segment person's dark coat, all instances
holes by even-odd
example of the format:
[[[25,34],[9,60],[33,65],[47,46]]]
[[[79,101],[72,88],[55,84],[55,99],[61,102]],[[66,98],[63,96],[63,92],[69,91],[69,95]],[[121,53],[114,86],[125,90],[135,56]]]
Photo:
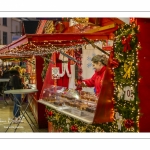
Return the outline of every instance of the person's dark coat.
[[[3,72],[2,78],[9,78],[10,74],[10,72],[6,70]]]
[[[10,72],[11,75],[10,80],[10,85],[11,85],[13,89],[23,89],[23,84],[20,77],[19,76],[19,72],[17,70],[13,70],[11,71]]]

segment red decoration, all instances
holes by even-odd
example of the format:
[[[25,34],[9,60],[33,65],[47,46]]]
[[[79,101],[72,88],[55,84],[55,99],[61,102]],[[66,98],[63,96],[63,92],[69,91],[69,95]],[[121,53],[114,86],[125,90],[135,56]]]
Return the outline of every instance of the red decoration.
[[[45,108],[45,113],[48,114],[48,110],[46,109]]]
[[[49,116],[53,116],[53,112],[51,111],[49,111],[48,114]]]
[[[115,35],[112,33],[109,34],[109,39],[112,40],[114,40]]]
[[[48,21],[46,20],[41,20],[39,23],[38,30],[37,28],[36,34],[42,34],[46,23]]]
[[[46,108],[45,111],[46,117],[48,117],[49,116],[49,112]]]
[[[73,132],[77,132],[78,130],[77,126],[76,125],[72,125],[71,128],[72,133]]]
[[[82,84],[81,86],[82,82],[82,69],[81,64],[82,66],[81,60],[82,56],[81,58],[82,51],[81,47],[79,50],[76,50],[75,55],[77,61],[78,71],[78,76],[77,80],[76,84],[77,82],[76,86],[76,90],[81,91],[82,89]]]
[[[124,121],[124,124],[126,128],[130,128],[134,126],[134,124],[133,120],[129,119],[128,119]]]
[[[115,59],[114,58],[111,62],[110,61],[111,65],[113,68],[117,68],[119,66],[119,62]]]
[[[135,18],[130,18],[130,24],[134,22],[135,22]]]
[[[111,68],[116,68],[120,65],[119,64],[118,60],[114,58],[114,54],[112,52],[110,55],[110,64]]]
[[[131,38],[131,34],[130,36],[129,34],[127,38],[123,37],[122,38],[122,43],[124,47],[123,52],[127,52],[127,51],[131,50],[130,42],[132,37]]]

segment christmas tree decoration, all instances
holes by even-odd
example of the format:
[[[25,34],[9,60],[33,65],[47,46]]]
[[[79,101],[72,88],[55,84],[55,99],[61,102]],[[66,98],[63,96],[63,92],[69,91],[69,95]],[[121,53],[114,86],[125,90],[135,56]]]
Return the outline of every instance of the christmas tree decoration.
[[[43,68],[41,75],[43,81],[43,83],[46,75],[46,73],[50,62],[51,63],[52,63],[50,59],[52,55],[51,53],[49,54],[48,54],[44,57],[42,58],[44,59]]]
[[[53,112],[51,111],[49,111],[48,114],[49,116],[53,116]]]
[[[124,124],[127,129],[128,129],[134,126],[134,124],[133,120],[129,119],[128,119],[124,121]]]
[[[119,86],[118,87],[118,92],[117,96],[119,100],[123,98],[124,93],[123,89]]]
[[[138,94],[137,96],[138,91],[137,87],[139,78],[138,73],[138,56],[137,58],[138,51],[141,47],[137,37],[138,31],[138,26],[133,22],[130,23],[132,24],[126,24],[122,26],[115,32],[114,49],[114,55],[115,59],[117,59],[119,63],[118,67],[114,69],[114,82],[115,88],[114,95],[115,103],[114,108],[115,106],[115,111],[120,114],[118,119],[117,117],[117,123],[119,127],[121,123],[121,132],[138,132],[139,130],[138,121],[139,123],[139,103]],[[132,127],[132,130],[128,130],[129,128],[131,129]],[[119,120],[120,118],[121,116],[121,120]],[[124,119],[124,124],[123,122]]]
[[[77,132],[78,130],[77,126],[76,125],[72,125],[71,128],[72,133],[73,132]]]
[[[124,69],[125,73],[123,77],[124,78],[130,78],[131,77],[131,73],[132,67],[133,62],[130,62],[128,66],[125,62],[124,65]]]
[[[130,42],[131,40],[131,35],[128,35],[127,39],[124,35],[122,38],[122,43],[124,47],[123,50],[123,52],[127,52],[127,51],[131,50]]]
[[[122,131],[121,130],[121,128],[123,121],[122,116],[118,114],[120,113],[116,112],[115,115],[116,121],[117,119],[118,130]]]

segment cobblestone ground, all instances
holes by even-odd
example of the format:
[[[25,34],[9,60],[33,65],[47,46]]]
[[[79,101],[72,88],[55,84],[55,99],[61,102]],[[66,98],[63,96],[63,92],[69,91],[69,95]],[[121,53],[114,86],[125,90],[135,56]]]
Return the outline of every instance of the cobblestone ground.
[[[8,104],[6,104],[6,103],[2,98],[1,96],[0,99],[0,132],[6,132],[6,129],[8,133],[9,132],[14,132],[14,129],[17,127],[16,133],[17,132],[33,132],[30,126],[30,125],[33,127],[34,132],[48,132],[47,129],[38,129],[38,127],[33,115],[32,114],[29,108],[27,111],[27,112],[29,115],[32,121],[32,122],[27,118],[29,121],[30,123],[31,124],[29,125],[25,118],[23,118],[21,123],[20,123],[18,127],[17,126],[17,124],[11,124],[11,125],[8,130],[7,129],[11,122],[11,121],[13,117],[13,101],[11,101],[8,97],[6,100]],[[22,105],[22,109],[23,111],[27,104],[27,103],[25,103]],[[25,115],[26,117],[28,116],[26,115]]]

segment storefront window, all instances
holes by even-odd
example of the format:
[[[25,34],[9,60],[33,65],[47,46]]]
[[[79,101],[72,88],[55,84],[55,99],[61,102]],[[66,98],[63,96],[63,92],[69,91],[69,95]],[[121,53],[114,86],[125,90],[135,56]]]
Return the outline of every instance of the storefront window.
[[[3,45],[7,45],[7,32],[3,32]]]
[[[3,26],[7,26],[7,18],[3,18]]]

